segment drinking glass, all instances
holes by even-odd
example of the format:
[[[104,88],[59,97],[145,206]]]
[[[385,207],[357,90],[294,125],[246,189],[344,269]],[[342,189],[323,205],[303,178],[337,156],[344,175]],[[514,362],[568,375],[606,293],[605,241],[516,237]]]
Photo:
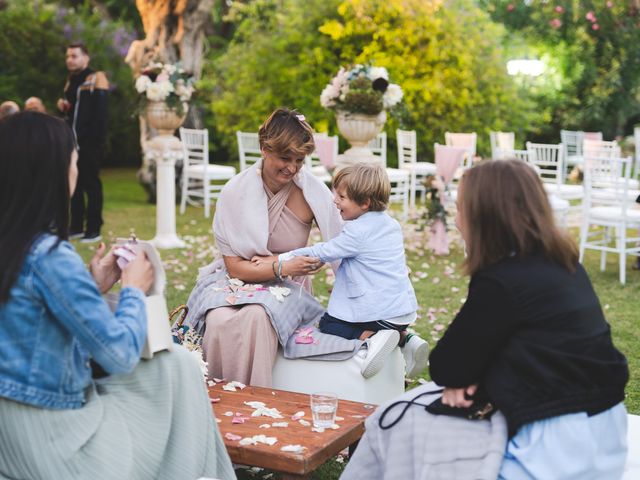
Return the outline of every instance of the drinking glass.
[[[315,393],[310,395],[310,403],[314,427],[319,428],[329,428],[334,424],[337,411],[338,401],[337,395],[330,393]]]

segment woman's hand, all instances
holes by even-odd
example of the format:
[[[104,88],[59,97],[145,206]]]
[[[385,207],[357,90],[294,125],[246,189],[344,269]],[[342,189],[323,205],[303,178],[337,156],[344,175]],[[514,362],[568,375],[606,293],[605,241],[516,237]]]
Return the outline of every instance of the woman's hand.
[[[116,262],[117,259],[113,252],[115,246],[113,246],[105,256],[105,252],[106,248],[105,244],[101,242],[89,264],[89,270],[95,281],[101,293],[105,293],[110,290],[113,286],[120,278],[121,273]]]
[[[442,397],[442,403],[452,407],[465,408],[469,407],[473,404],[473,400],[469,398],[476,394],[478,385],[474,384],[465,388],[453,388],[445,387]]]
[[[313,257],[301,256],[299,257],[295,257],[282,263],[282,276],[303,276],[317,273],[324,264],[320,260],[319,258]]]
[[[146,294],[152,285],[154,280],[154,271],[152,265],[148,260],[145,253],[140,248],[135,248],[136,253],[136,257],[126,265],[122,271],[122,283],[123,287],[132,287],[140,289]]]

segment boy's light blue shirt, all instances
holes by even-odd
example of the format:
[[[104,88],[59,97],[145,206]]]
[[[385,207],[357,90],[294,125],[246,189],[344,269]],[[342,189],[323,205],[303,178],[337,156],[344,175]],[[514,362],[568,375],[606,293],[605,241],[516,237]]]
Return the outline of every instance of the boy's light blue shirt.
[[[367,212],[356,219],[346,222],[340,235],[329,241],[292,251],[293,256],[305,256],[318,257],[324,262],[342,260],[338,269],[334,286],[329,300],[328,313],[338,319],[350,322],[365,322],[388,319],[416,312],[417,304],[414,290],[408,275],[404,250],[403,237],[400,225],[385,212]]]

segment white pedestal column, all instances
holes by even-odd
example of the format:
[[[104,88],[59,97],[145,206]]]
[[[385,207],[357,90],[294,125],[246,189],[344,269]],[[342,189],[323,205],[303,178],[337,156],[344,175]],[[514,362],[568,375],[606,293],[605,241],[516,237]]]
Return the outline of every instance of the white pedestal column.
[[[182,157],[182,148],[180,140],[172,135],[160,135],[153,138],[149,143],[148,147],[156,162],[156,236],[150,241],[159,249],[184,248],[186,244],[176,235],[175,170],[175,165],[177,160]]]

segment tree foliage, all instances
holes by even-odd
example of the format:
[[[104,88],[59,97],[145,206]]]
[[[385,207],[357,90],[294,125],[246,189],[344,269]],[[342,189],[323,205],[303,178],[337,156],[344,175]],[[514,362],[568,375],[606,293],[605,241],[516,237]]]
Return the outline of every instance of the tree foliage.
[[[216,128],[228,150],[235,146],[235,130],[255,131],[269,112],[279,105],[297,107],[309,118],[318,130],[335,129],[333,115],[319,106],[319,94],[341,65],[372,62],[389,70],[390,78],[401,86],[405,95],[404,115],[387,122],[386,128],[392,140],[396,128],[417,129],[420,153],[426,158],[432,154],[434,142],[443,142],[445,131],[476,131],[481,139],[480,148],[488,153],[488,132],[492,129],[509,129],[521,133],[542,120],[523,93],[506,73],[504,53],[500,47],[504,29],[493,21],[470,0],[439,1],[429,0],[312,0],[305,2],[290,0],[257,0],[233,13],[241,17],[237,32],[227,51],[220,57],[211,59],[210,106]]]
[[[640,81],[640,19],[637,2],[622,2],[618,0],[569,0],[518,2],[514,0],[488,0],[486,6],[493,18],[505,24],[513,34],[511,38],[525,38],[524,52],[531,52],[546,59],[549,65],[546,89],[541,87],[539,101],[554,113],[548,128],[556,132],[561,128],[603,131],[607,137],[623,134],[626,126],[639,119],[640,107],[638,92]]]
[[[335,74],[339,61],[338,53],[333,47],[330,39],[318,31],[327,18],[337,18],[337,0],[309,0],[305,2],[293,0],[256,0],[247,5],[237,4],[230,14],[232,20],[239,24],[236,32],[226,51],[221,55],[211,52],[205,70],[209,72],[201,86],[201,93],[207,94],[212,123],[223,146],[229,153],[235,151],[235,130],[256,131],[270,112],[282,105],[297,108],[313,121],[316,129],[325,130],[334,116],[320,106],[319,96],[327,81]]]

